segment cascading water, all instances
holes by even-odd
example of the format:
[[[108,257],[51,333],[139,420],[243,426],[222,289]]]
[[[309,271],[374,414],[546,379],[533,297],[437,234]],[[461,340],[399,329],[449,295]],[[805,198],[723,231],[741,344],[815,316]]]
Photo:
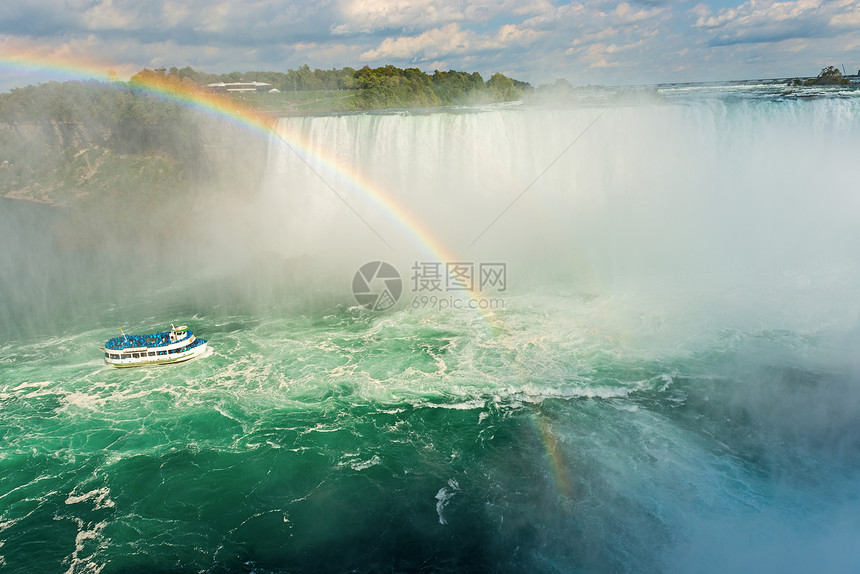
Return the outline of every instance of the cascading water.
[[[282,119],[271,141],[264,189],[249,205],[214,203],[195,225],[208,248],[188,246],[187,276],[104,310],[47,281],[31,296],[4,275],[4,300],[43,316],[67,303],[88,316],[82,326],[36,337],[10,327],[0,334],[0,563],[11,571],[134,572],[478,571],[531,572],[847,571],[860,566],[857,481],[860,476],[860,396],[857,363],[859,267],[855,162],[860,153],[860,97],[850,90],[795,100],[762,87],[663,88],[658,95],[610,98],[573,107],[483,109]],[[168,323],[179,316],[214,347],[213,356],[177,367],[108,370],[95,350],[121,321],[130,332]],[[490,312],[422,305],[412,266],[449,258],[462,263],[505,263],[507,286],[480,294],[504,302]],[[386,312],[366,311],[353,300],[351,281],[360,264],[374,260],[390,261],[404,279],[400,302]],[[31,265],[7,252],[1,264],[39,283]],[[54,275],[74,268],[55,254],[40,259]],[[10,326],[24,315],[3,311]],[[75,283],[99,280],[82,273]]]

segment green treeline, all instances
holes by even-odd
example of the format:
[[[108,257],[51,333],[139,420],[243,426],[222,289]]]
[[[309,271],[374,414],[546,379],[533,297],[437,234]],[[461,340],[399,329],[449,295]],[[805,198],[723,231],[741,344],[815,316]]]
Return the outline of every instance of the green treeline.
[[[355,96],[341,101],[332,111],[439,106],[510,101],[519,100],[532,90],[531,84],[509,78],[500,73],[493,74],[486,82],[480,74],[455,71],[435,71],[432,75],[415,68],[402,69],[391,65],[375,68],[365,67],[357,70],[350,67],[329,70],[313,69],[305,65],[286,72],[232,72],[228,74],[209,74],[196,71],[190,67],[156,70],[168,80],[193,83],[199,86],[222,82],[264,82],[283,93],[330,91],[353,91]],[[146,70],[140,74],[149,75],[153,71]]]
[[[72,82],[54,82],[14,89],[0,95],[0,196],[14,196],[52,203],[67,203],[74,199],[124,195],[146,183],[165,192],[185,186],[190,175],[206,170],[199,124],[188,110],[179,104],[167,101],[144,89],[123,83]]]
[[[58,125],[83,125],[93,144],[109,147],[125,153],[134,153],[158,149],[183,157],[189,150],[180,142],[184,138],[192,138],[196,135],[194,122],[182,105],[167,101],[146,89],[133,84],[115,83],[110,84],[94,81],[70,82],[54,82],[14,89],[7,93],[0,94],[0,123],[12,126],[26,124],[39,125],[42,129],[56,131]],[[68,146],[69,153],[74,146]]]
[[[240,82],[262,82],[270,84],[281,92],[294,91],[345,90],[356,89],[355,75],[357,70],[349,67],[327,70],[311,70],[308,65],[304,65],[295,70],[289,70],[285,73],[279,72],[253,71],[242,73],[236,71],[224,74],[214,74],[197,71],[190,67],[162,69],[156,71],[181,80],[188,80],[199,86],[221,82],[229,83]]]
[[[511,79],[498,72],[485,82],[479,73],[470,73],[454,71],[435,71],[431,76],[416,68],[399,69],[391,65],[374,69],[366,67],[355,72],[356,85],[362,91],[355,99],[355,109],[441,106],[463,104],[514,101],[522,98],[532,88],[529,84]]]

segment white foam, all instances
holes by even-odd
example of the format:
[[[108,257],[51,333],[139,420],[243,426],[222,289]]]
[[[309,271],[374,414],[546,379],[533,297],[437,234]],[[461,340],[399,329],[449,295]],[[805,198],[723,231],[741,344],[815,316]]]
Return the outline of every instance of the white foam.
[[[106,399],[91,395],[86,394],[79,392],[75,392],[65,395],[64,400],[68,405],[90,410],[94,411],[104,406]]]
[[[115,504],[109,497],[109,490],[107,487],[103,487],[78,496],[70,494],[65,501],[66,505],[76,504],[90,500],[95,499],[94,507],[96,510],[106,508],[111,508],[115,506]]]
[[[351,468],[356,471],[361,471],[381,463],[380,456],[374,455],[370,460],[364,461],[354,462],[350,464]]]
[[[447,522],[443,514],[443,511],[450,501],[460,489],[458,482],[453,478],[448,480],[448,487],[442,487],[437,493],[435,497],[437,501],[436,508],[439,519],[439,523],[446,526]]]
[[[77,518],[73,518],[79,528],[75,538],[75,549],[71,555],[66,559],[69,563],[69,567],[64,574],[99,574],[105,568],[106,564],[98,564],[92,561],[92,557],[83,558],[79,557],[84,550],[88,541],[99,540],[101,537],[103,529],[107,526],[107,522],[103,521],[95,524],[91,524],[89,529],[85,528],[84,522]]]

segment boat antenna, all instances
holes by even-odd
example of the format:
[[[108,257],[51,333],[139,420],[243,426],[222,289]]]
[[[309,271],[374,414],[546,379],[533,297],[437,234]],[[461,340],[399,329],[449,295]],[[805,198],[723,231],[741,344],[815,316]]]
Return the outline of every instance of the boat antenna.
[[[124,332],[122,328],[123,327],[120,327],[120,331],[123,336],[125,339],[125,341],[128,341],[128,337],[127,336]]]

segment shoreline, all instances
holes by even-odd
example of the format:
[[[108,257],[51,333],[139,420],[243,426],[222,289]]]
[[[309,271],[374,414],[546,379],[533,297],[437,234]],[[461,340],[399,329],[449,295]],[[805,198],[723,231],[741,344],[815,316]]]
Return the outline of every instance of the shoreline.
[[[61,207],[61,205],[49,199],[40,199],[18,195],[19,192],[14,191],[4,195],[0,195],[0,199],[23,202],[38,205],[50,207]]]

